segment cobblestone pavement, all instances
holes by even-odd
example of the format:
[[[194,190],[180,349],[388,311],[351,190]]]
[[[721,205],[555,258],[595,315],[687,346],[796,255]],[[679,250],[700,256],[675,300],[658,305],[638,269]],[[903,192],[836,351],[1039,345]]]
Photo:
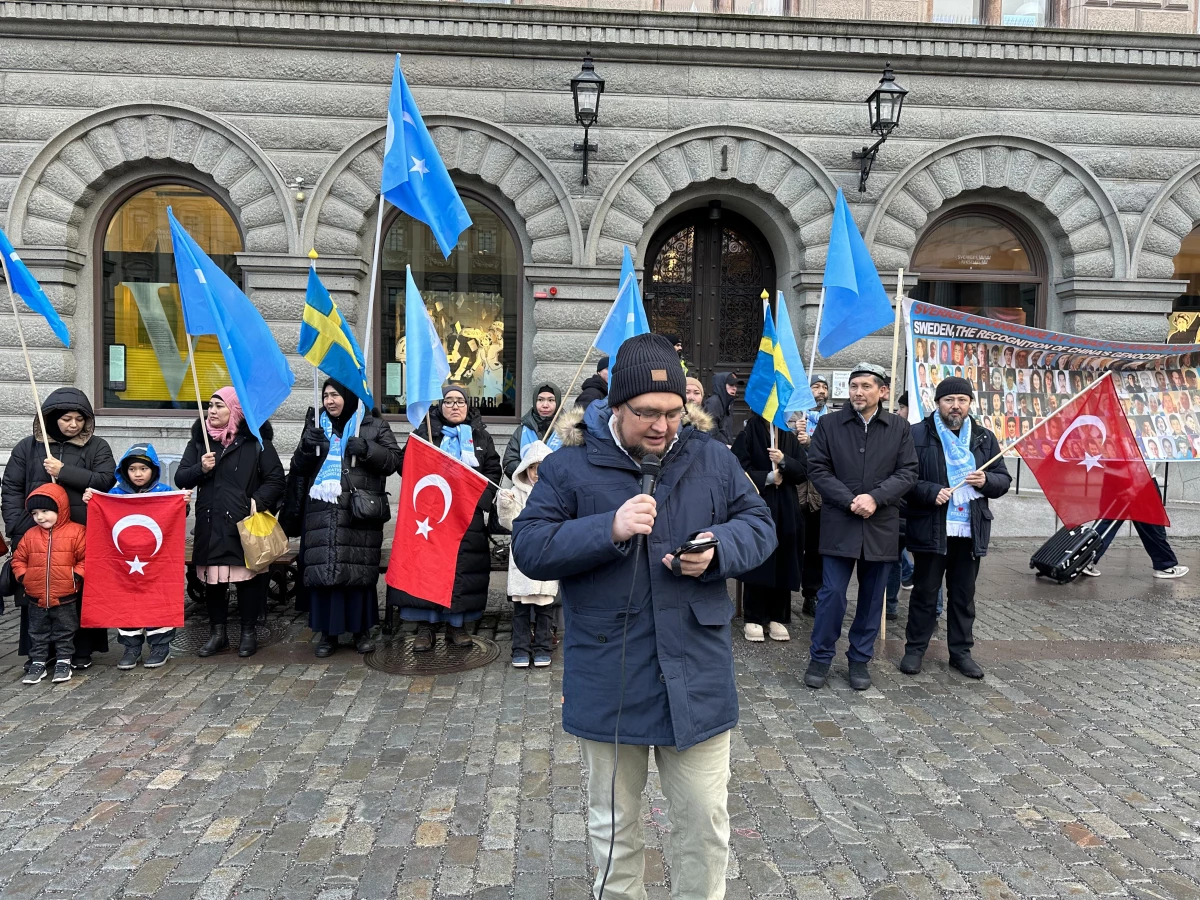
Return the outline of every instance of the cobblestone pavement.
[[[579,748],[558,724],[559,668],[517,671],[507,665],[507,624],[499,620],[500,661],[460,675],[408,679],[368,669],[348,650],[317,662],[300,621],[291,626],[293,642],[265,648],[256,659],[179,657],[161,670],[118,673],[113,651],[64,686],[21,686],[16,656],[0,657],[0,897],[323,898],[585,898],[589,892]],[[989,676],[980,683],[949,672],[941,643],[920,677],[906,678],[893,668],[902,646],[893,640],[872,667],[877,687],[861,695],[848,690],[842,661],[824,691],[802,686],[808,622],[797,614],[791,643],[750,645],[734,634],[743,719],[733,738],[731,897],[1200,897],[1200,757],[1195,748],[1200,701],[1200,547],[1181,547],[1181,559],[1197,571],[1180,582],[1154,581],[1140,549],[1116,546],[1104,563],[1106,577],[1064,587],[1035,582],[1026,566],[1030,547],[1010,544],[983,563],[978,655]],[[653,777],[646,803],[649,895],[666,898],[670,887],[661,849],[670,816]],[[0,626],[5,649],[16,643],[11,610]]]

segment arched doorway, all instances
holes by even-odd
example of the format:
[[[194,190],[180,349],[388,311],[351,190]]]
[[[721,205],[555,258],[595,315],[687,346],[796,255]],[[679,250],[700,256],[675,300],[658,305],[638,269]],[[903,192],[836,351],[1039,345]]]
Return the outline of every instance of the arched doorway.
[[[953,211],[938,220],[923,236],[913,256],[912,268],[920,277],[913,298],[969,313],[1021,325],[1042,326],[1045,320],[1046,266],[1044,254],[1029,228],[1015,216],[993,207],[967,206]]]
[[[736,371],[744,381],[753,365],[762,329],[761,294],[764,289],[774,298],[776,276],[773,256],[761,232],[744,217],[722,209],[716,200],[707,207],[688,211],[667,221],[655,234],[648,247],[643,291],[650,327],[655,333],[674,333],[681,339],[690,374],[700,379],[708,392],[715,371]]]

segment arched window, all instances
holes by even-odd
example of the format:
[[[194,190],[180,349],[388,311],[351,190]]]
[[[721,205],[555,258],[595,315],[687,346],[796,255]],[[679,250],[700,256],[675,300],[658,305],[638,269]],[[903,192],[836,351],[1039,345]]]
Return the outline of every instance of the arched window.
[[[913,256],[912,269],[921,276],[913,295],[916,299],[1016,324],[1040,325],[1044,321],[1042,308],[1045,292],[1045,265],[1040,249],[1023,223],[1002,211],[989,208],[967,207],[953,212],[938,221],[926,232]]]
[[[426,304],[451,363],[450,381],[465,386],[469,399],[485,416],[515,418],[517,414],[519,319],[521,292],[521,259],[513,232],[504,218],[481,200],[464,192],[461,196],[473,223],[461,236],[449,259],[444,258],[427,226],[398,211],[384,233],[380,267],[383,292],[378,355],[383,367],[375,396],[385,413],[401,414],[407,405],[404,396],[406,266],[411,266],[414,282]]]
[[[243,277],[234,255],[243,249],[242,239],[232,216],[219,201],[197,186],[174,182],[136,188],[117,201],[105,226],[98,230],[102,263],[97,274],[100,301],[97,385],[103,385],[103,408],[160,410],[187,409],[195,413],[197,399],[191,371],[167,215],[168,207],[205,252],[241,287]],[[228,371],[215,336],[203,336],[192,339],[202,400],[229,382]]]
[[[1174,260],[1174,278],[1187,281],[1188,285],[1184,292],[1174,301],[1173,309],[1177,311],[1200,311],[1200,226],[1190,232],[1183,240],[1179,251]]]

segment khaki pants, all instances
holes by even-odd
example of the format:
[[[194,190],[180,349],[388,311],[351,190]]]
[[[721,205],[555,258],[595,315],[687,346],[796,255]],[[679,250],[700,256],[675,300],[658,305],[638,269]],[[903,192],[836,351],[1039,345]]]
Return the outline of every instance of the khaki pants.
[[[672,897],[676,900],[720,900],[724,898],[730,831],[726,789],[730,775],[730,735],[728,731],[681,752],[672,747],[654,747],[662,789],[667,801],[670,826],[668,860],[671,870]],[[610,871],[604,893],[605,900],[645,900],[644,873],[644,835],[641,814],[641,799],[648,777],[649,746],[620,745],[616,783],[616,835]],[[612,744],[580,739],[581,755],[588,772],[589,834],[594,863],[598,867],[593,896],[598,896],[608,858],[612,829],[611,806],[614,749]]]

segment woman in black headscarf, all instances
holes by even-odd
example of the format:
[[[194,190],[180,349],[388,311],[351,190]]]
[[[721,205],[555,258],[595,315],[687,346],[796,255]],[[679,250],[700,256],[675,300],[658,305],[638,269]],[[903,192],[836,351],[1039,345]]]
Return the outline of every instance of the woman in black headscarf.
[[[322,390],[322,411],[315,422],[312,408],[307,412],[305,427],[291,462],[292,471],[304,479],[305,513],[301,549],[302,591],[307,594],[310,628],[319,635],[315,656],[327,657],[336,650],[339,634],[351,633],[359,654],[375,649],[369,634],[379,621],[377,591],[384,523],[390,514],[385,487],[386,478],[400,469],[403,455],[389,426],[377,410],[366,411],[352,392],[334,379],[327,379]]]

